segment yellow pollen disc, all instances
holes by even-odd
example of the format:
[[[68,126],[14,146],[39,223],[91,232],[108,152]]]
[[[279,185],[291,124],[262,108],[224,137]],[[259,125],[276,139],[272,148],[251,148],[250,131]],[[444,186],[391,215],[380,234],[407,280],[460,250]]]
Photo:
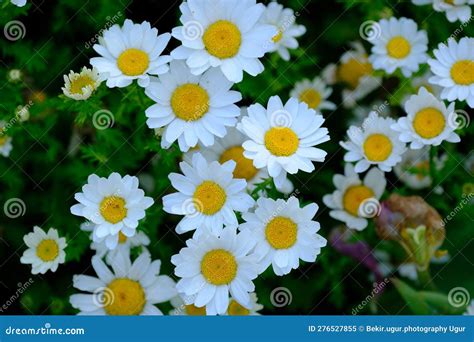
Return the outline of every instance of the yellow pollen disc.
[[[83,88],[87,86],[91,86],[94,90],[95,82],[90,76],[84,75],[85,76],[80,76],[70,82],[70,92],[73,94],[83,94]]]
[[[174,113],[177,117],[185,121],[194,121],[199,119],[207,113],[209,109],[209,96],[206,90],[200,86],[196,84],[187,83],[180,86],[175,89],[171,97],[171,106]]]
[[[201,272],[205,279],[210,283],[217,286],[231,283],[234,279],[237,273],[237,264],[234,256],[229,252],[223,249],[218,249],[207,252],[201,262]]]
[[[454,0],[444,0],[444,2],[450,5],[454,5]]]
[[[299,145],[299,141],[298,137],[295,132],[291,129],[287,127],[271,127],[266,133],[264,138],[264,142],[266,147],[273,155],[278,156],[290,156],[294,154],[297,150]]]
[[[278,33],[276,35],[272,37],[272,41],[275,43],[279,42],[282,38],[283,36],[283,32],[282,30],[278,30]]]
[[[185,305],[185,311],[187,315],[194,316],[206,316],[206,310],[205,306],[201,307],[196,307],[195,305],[191,304],[189,305]]]
[[[307,104],[309,108],[316,109],[320,104],[322,99],[320,93],[317,91],[313,89],[307,89],[303,91],[302,91],[299,97],[300,102],[303,102]]]
[[[393,58],[400,59],[404,58],[409,55],[409,54],[411,50],[411,46],[407,39],[401,36],[396,36],[391,39],[386,46],[388,55]]]
[[[144,74],[148,68],[149,64],[149,57],[147,53],[141,50],[132,48],[126,50],[121,53],[117,60],[117,65],[124,75],[131,76],[136,76]]]
[[[453,80],[456,84],[463,85],[470,85],[474,83],[474,61],[470,60],[460,60],[453,64],[450,71],[451,76]]]
[[[353,89],[354,89],[358,86],[360,78],[364,76],[372,73],[373,69],[371,63],[367,62],[361,62],[355,58],[351,58],[346,62],[341,64],[337,70],[337,78],[348,85]]]
[[[3,146],[6,142],[8,138],[9,137],[3,134],[0,134],[0,146]]]
[[[52,239],[46,239],[41,241],[38,245],[36,249],[36,253],[37,255],[42,261],[47,262],[55,260],[58,257],[59,253],[59,247],[56,241]]]
[[[445,127],[445,120],[444,116],[438,109],[434,108],[425,108],[416,113],[413,122],[413,127],[417,134],[426,139],[430,139],[435,137],[442,133]]]
[[[374,194],[372,190],[366,186],[360,185],[355,185],[357,186],[352,186],[348,188],[345,192],[343,196],[343,206],[346,211],[355,216],[358,216],[358,212],[360,204],[365,200],[369,198],[373,198]]]
[[[116,224],[121,221],[126,217],[127,213],[126,203],[124,199],[120,197],[116,196],[108,196],[103,199],[100,205],[100,212],[104,219],[110,223]]]
[[[220,20],[208,26],[203,36],[203,42],[208,53],[218,58],[222,59],[231,58],[237,54],[241,45],[241,33],[238,27],[230,21]]]
[[[287,249],[291,247],[296,243],[297,235],[297,224],[290,219],[285,217],[278,216],[272,219],[266,226],[265,231],[265,235],[268,242],[273,248],[278,249]]]
[[[125,278],[118,278],[109,283],[104,292],[104,309],[108,315],[138,315],[142,312],[145,305],[145,293],[143,287],[136,281]]]
[[[198,186],[197,186],[193,196],[194,203],[197,210],[205,215],[213,215],[219,211],[224,205],[226,201],[227,196],[225,190],[221,186],[216,183],[212,181],[205,181]]]
[[[390,156],[393,147],[392,143],[388,137],[382,134],[373,134],[368,136],[365,141],[363,145],[364,152],[367,159],[371,161],[378,162],[386,160]]]
[[[127,236],[125,235],[120,231],[119,232],[119,243],[122,244],[126,242],[127,240]]]
[[[244,307],[236,301],[235,300],[231,300],[229,304],[228,311],[227,310],[228,315],[233,316],[244,316],[249,315],[250,311],[246,308]]]
[[[253,161],[244,157],[243,153],[244,151],[243,147],[239,146],[234,146],[224,151],[218,161],[222,164],[230,160],[235,161],[236,165],[233,174],[235,178],[239,178],[243,179],[250,180],[256,176],[258,169],[253,165]]]

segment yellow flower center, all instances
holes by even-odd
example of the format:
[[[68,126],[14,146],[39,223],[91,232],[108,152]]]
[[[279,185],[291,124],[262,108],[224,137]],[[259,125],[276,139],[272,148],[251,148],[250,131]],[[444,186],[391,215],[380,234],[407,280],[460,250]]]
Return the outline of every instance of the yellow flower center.
[[[277,34],[276,35],[272,37],[272,41],[275,43],[279,42],[282,39],[283,35],[283,31],[280,29],[279,29]]]
[[[278,249],[287,249],[291,247],[296,243],[297,235],[297,224],[290,219],[285,217],[278,216],[272,219],[266,226],[265,231],[265,235],[268,242],[273,248]]]
[[[125,235],[120,231],[119,232],[119,243],[122,244],[126,242],[127,240],[127,236]]]
[[[126,203],[124,199],[120,197],[116,196],[108,196],[103,199],[100,205],[100,212],[104,219],[110,223],[116,224],[121,221],[126,217],[127,213]]]
[[[246,308],[244,307],[236,301],[232,299],[229,304],[228,311],[228,315],[233,316],[244,316],[249,315],[250,311]]]
[[[453,64],[450,71],[451,76],[453,80],[456,84],[463,85],[470,85],[474,83],[474,61],[470,60],[460,60]]]
[[[203,42],[208,53],[218,58],[222,59],[231,58],[237,54],[241,45],[241,33],[238,27],[230,21],[224,20],[220,20],[208,26],[203,36]]]
[[[411,50],[411,46],[407,39],[401,36],[396,36],[391,39],[388,43],[386,49],[387,47],[387,52],[389,56],[393,58],[400,59],[404,58],[409,54]]]
[[[278,156],[289,156],[293,154],[297,151],[299,145],[299,141],[298,137],[295,132],[291,129],[287,127],[271,127],[266,133],[264,138],[265,146],[273,155]]]
[[[3,146],[6,142],[8,140],[8,136],[1,133],[0,134],[0,146]]]
[[[191,304],[189,305],[185,305],[185,311],[187,315],[194,316],[206,316],[206,310],[205,306],[201,307],[196,307],[195,305]]]
[[[171,106],[174,113],[177,117],[185,121],[196,121],[205,115],[209,109],[209,96],[206,90],[197,84],[186,83],[176,88],[171,97]]]
[[[83,89],[84,87],[91,86],[93,90],[95,86],[95,82],[90,76],[86,75],[82,75],[84,76],[80,76],[70,82],[70,92],[73,94],[78,94],[82,95],[83,93]]]
[[[235,161],[236,165],[233,174],[235,178],[239,178],[243,179],[250,180],[258,173],[258,169],[253,165],[253,161],[247,158],[243,154],[244,150],[242,146],[234,146],[224,151],[218,161],[222,164],[230,160]]]
[[[36,253],[37,255],[42,261],[47,262],[55,260],[58,257],[59,253],[59,247],[56,241],[52,239],[43,239],[38,245],[36,249]]]
[[[218,249],[207,252],[201,262],[201,272],[205,279],[210,283],[217,286],[221,285],[225,285],[231,283],[236,276],[237,272],[237,263],[234,256],[229,252],[223,249]]]
[[[125,278],[118,278],[109,283],[104,292],[104,309],[108,315],[137,315],[141,313],[145,305],[145,292],[142,286],[136,281]]]
[[[454,5],[454,0],[444,0],[444,2],[450,5]]]
[[[367,62],[361,62],[355,58],[351,58],[346,62],[341,64],[337,70],[337,78],[348,85],[353,89],[354,89],[358,86],[360,78],[364,76],[372,73],[373,69],[371,63]]]
[[[197,210],[205,215],[212,215],[218,212],[224,205],[226,201],[227,196],[225,190],[221,186],[216,183],[212,181],[205,181],[198,186],[197,186],[193,196],[194,203]]]
[[[355,216],[358,216],[358,211],[361,203],[365,200],[369,198],[373,198],[374,194],[371,189],[363,185],[358,185],[354,186],[348,187],[343,196],[343,206],[346,211]]]
[[[426,139],[430,139],[435,137],[442,133],[445,127],[445,120],[444,116],[438,109],[434,108],[425,108],[416,113],[413,122],[413,127],[417,134]]]
[[[117,65],[124,75],[131,76],[136,76],[144,74],[148,68],[149,64],[149,57],[147,53],[141,50],[132,48],[126,50],[121,53],[117,60]]]
[[[322,99],[320,93],[317,91],[313,89],[307,89],[303,91],[302,91],[299,97],[300,102],[303,102],[307,104],[309,108],[316,109],[320,104]]]
[[[392,143],[389,138],[385,135],[381,134],[373,134],[368,136],[365,141],[363,145],[364,152],[367,159],[371,161],[378,162],[386,160],[390,155],[392,151]]]

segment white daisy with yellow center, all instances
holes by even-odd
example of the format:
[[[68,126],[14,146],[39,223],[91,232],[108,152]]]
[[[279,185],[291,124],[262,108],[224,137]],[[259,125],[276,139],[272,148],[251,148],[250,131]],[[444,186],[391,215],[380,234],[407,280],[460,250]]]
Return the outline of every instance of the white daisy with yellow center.
[[[381,197],[386,187],[386,180],[383,172],[377,168],[373,168],[367,173],[361,182],[359,176],[354,170],[354,166],[349,163],[345,163],[344,175],[337,174],[332,178],[336,189],[332,194],[328,194],[323,197],[324,204],[331,209],[329,215],[335,219],[345,223],[348,228],[360,231],[366,228],[368,223],[367,217],[374,216],[379,209],[380,205],[378,201]]]
[[[294,174],[301,170],[305,172],[311,172],[315,169],[312,161],[323,162],[327,153],[315,146],[329,140],[328,130],[322,126],[324,120],[322,116],[311,109],[304,103],[292,97],[284,106],[278,96],[274,96],[269,99],[267,109],[259,104],[251,105],[248,109],[248,117],[243,117],[241,123],[238,124],[238,129],[247,135],[249,139],[243,143],[245,157],[253,160],[254,167],[261,168],[267,168],[269,174],[274,180],[277,187],[283,187],[287,178],[287,173]]]
[[[277,34],[272,37],[270,42],[271,46],[269,52],[277,52],[285,62],[290,60],[290,56],[289,49],[294,49],[298,48],[298,42],[296,38],[301,36],[306,32],[306,28],[302,25],[296,25],[295,23],[296,17],[294,11],[290,8],[285,8],[280,4],[275,1],[271,1],[266,7],[265,11],[262,16],[260,22],[264,24],[272,25],[277,28]]]
[[[453,102],[447,107],[445,103],[439,100],[422,86],[417,95],[413,95],[405,104],[405,110],[408,116],[399,118],[397,122],[391,125],[392,129],[400,133],[399,138],[401,142],[410,143],[410,149],[419,149],[426,145],[438,146],[444,141],[455,143],[459,142],[460,138],[454,131],[456,128],[456,121],[453,117],[457,115],[454,111],[455,109]]]
[[[470,108],[474,108],[474,38],[463,37],[457,42],[451,38],[448,41],[447,45],[443,43],[439,44],[437,49],[433,51],[435,58],[428,60],[431,70],[435,76],[431,77],[429,81],[433,84],[441,86],[443,89],[441,93],[441,99],[445,99],[451,102],[457,100],[462,101],[466,101]]]
[[[118,253],[111,263],[112,270],[97,256],[92,257],[92,266],[98,277],[94,277],[86,275],[74,275],[73,280],[73,286],[79,290],[87,293],[74,294],[70,298],[71,305],[80,311],[79,315],[119,315],[123,316],[138,315],[164,315],[154,304],[166,302],[177,295],[175,283],[169,276],[159,275],[161,263],[159,260],[151,261],[149,252],[143,252],[132,264],[129,253]]]
[[[403,17],[399,19],[392,17],[389,19],[382,19],[376,24],[378,33],[374,38],[370,40],[373,45],[369,59],[375,70],[384,70],[389,74],[394,73],[396,69],[399,69],[405,77],[410,77],[411,74],[419,70],[419,65],[425,63],[428,58],[427,52],[428,46],[428,40],[426,31],[418,29],[416,22],[410,19]]]
[[[192,301],[191,304],[198,308],[206,307],[207,315],[223,314],[227,311],[230,303],[229,293],[236,302],[250,310],[252,306],[252,300],[250,294],[255,289],[253,281],[258,275],[257,264],[254,255],[250,254],[255,244],[251,235],[243,232],[237,234],[235,227],[226,227],[217,235],[209,231],[204,231],[186,242],[186,247],[172,257],[171,262],[176,266],[175,275],[181,278],[176,286],[179,293]]]
[[[6,134],[7,128],[6,129],[7,124],[8,123],[0,119],[0,155],[7,157],[9,156],[12,149],[13,149],[12,142],[12,138]]]
[[[323,110],[332,110],[336,109],[335,104],[326,99],[332,94],[332,88],[326,86],[322,79],[316,76],[312,81],[305,79],[296,83],[294,89],[290,92],[290,96],[297,99],[300,102],[304,102],[309,108],[319,112]]]
[[[67,245],[66,243],[66,239],[62,237],[60,238],[56,229],[50,228],[47,233],[39,227],[35,225],[33,232],[24,236],[23,239],[28,248],[23,254],[20,260],[21,263],[26,264],[32,264],[32,274],[45,274],[49,269],[54,273],[57,269],[59,264],[64,264],[66,255],[64,250]]]
[[[226,133],[226,127],[235,126],[240,112],[239,107],[234,104],[241,100],[241,93],[229,89],[234,84],[227,80],[219,69],[213,68],[198,76],[191,74],[189,69],[183,61],[173,61],[170,65],[170,71],[156,79],[152,80],[145,91],[146,95],[156,102],[145,111],[148,127],[155,129],[164,128],[162,135],[162,146],[167,149],[174,141],[178,140],[181,151],[185,152],[199,143],[205,146],[211,146],[214,142],[214,136],[223,138]]]
[[[101,82],[100,76],[95,68],[89,69],[84,66],[80,73],[76,73],[71,70],[69,75],[63,75],[65,84],[62,88],[64,95],[72,99],[77,100],[85,100],[89,98],[96,89],[100,86]]]
[[[317,233],[321,225],[313,219],[319,207],[314,203],[309,204],[301,209],[298,199],[292,196],[287,201],[280,199],[276,200],[265,198],[258,198],[255,211],[243,214],[244,223],[239,226],[239,230],[250,233],[252,239],[256,241],[255,252],[259,266],[259,273],[263,272],[271,265],[276,275],[280,276],[285,275],[298,268],[300,259],[307,262],[315,262],[317,257],[321,253],[321,248],[326,246],[327,241]]]
[[[198,0],[188,0],[180,5],[181,14],[180,21],[184,25],[172,29],[172,36],[181,41],[182,45],[171,52],[173,59],[184,59],[194,75],[198,75],[212,67],[219,67],[227,79],[235,83],[243,80],[243,70],[254,77],[265,69],[259,59],[271,48],[271,40],[277,33],[275,26],[260,24],[259,20],[265,9],[264,5],[257,4],[255,0],[224,1],[216,0],[202,1]]]
[[[375,165],[385,172],[390,172],[395,165],[401,161],[401,156],[406,149],[405,144],[399,140],[399,133],[392,129],[391,125],[395,123],[394,119],[379,117],[377,112],[372,111],[364,121],[361,127],[351,126],[347,131],[348,141],[341,141],[340,145],[347,150],[343,161],[350,162],[356,162],[355,167],[355,172],[360,173],[366,171],[371,165]]]
[[[173,214],[186,216],[177,224],[176,231],[181,234],[193,230],[211,229],[217,235],[224,226],[236,226],[238,222],[234,211],[245,212],[255,204],[253,198],[245,192],[247,185],[246,179],[235,179],[233,174],[236,164],[232,159],[221,164],[216,161],[208,163],[200,153],[195,153],[192,158],[192,164],[185,161],[180,163],[180,168],[183,174],[171,173],[169,177],[172,185],[178,192],[164,196],[163,201],[164,211]]]
[[[105,31],[103,35],[99,40],[100,44],[96,44],[92,47],[102,57],[95,57],[90,59],[90,64],[97,69],[101,76],[105,79],[108,87],[125,87],[129,85],[136,79],[141,87],[146,87],[149,83],[150,79],[150,75],[159,75],[168,71],[168,67],[167,63],[171,60],[170,56],[161,55],[168,43],[171,37],[169,33],[158,35],[158,30],[151,27],[150,23],[145,21],[140,24],[134,24],[131,20],[126,19],[122,27],[115,25]]]
[[[153,199],[149,197],[144,197],[144,191],[138,188],[138,178],[127,175],[122,177],[117,173],[113,173],[107,178],[99,177],[93,174],[88,177],[88,183],[82,187],[82,192],[76,193],[74,198],[80,203],[71,206],[71,213],[75,215],[84,217],[96,225],[93,229],[93,239],[95,242],[104,240],[106,246],[110,249],[114,249],[120,241],[120,232],[126,237],[131,237],[135,235],[139,221],[145,217],[145,210],[153,204]]]

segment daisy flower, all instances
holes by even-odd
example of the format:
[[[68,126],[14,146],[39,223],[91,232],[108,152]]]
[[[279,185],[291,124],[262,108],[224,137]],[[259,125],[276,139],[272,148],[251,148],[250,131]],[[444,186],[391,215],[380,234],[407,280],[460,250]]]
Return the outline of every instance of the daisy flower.
[[[397,122],[391,125],[392,129],[400,133],[399,138],[401,142],[410,143],[410,149],[419,149],[427,145],[439,146],[445,140],[449,142],[456,143],[460,141],[459,137],[454,131],[456,128],[455,122],[452,117],[457,115],[454,111],[454,102],[447,107],[445,103],[439,100],[432,94],[428,92],[425,88],[421,88],[417,94],[410,97],[405,104],[405,110],[408,116],[399,118]]]
[[[280,4],[278,4],[275,0],[267,5],[265,11],[260,20],[261,23],[276,26],[278,30],[276,35],[272,37],[272,43],[269,52],[277,51],[283,60],[288,61],[290,60],[290,54],[288,50],[298,48],[298,42],[295,38],[302,36],[306,32],[306,28],[302,25],[296,25],[295,23],[296,17],[293,10],[289,8],[285,8]]]
[[[280,276],[288,274],[293,269],[298,269],[300,259],[307,262],[315,262],[317,257],[320,253],[322,247],[326,246],[327,241],[317,233],[321,225],[313,219],[319,207],[314,202],[301,209],[298,199],[292,196],[287,201],[280,199],[276,200],[264,198],[257,199],[257,206],[254,213],[244,213],[242,217],[246,221],[238,227],[243,232],[247,231],[256,242],[254,253],[258,259],[260,273],[264,272],[271,264],[276,275]]]
[[[235,299],[231,298],[230,299],[229,305],[227,310],[226,315],[233,316],[250,316],[261,315],[257,312],[264,308],[264,306],[258,303],[258,298],[255,292],[250,294],[251,303],[250,308],[247,308],[238,303]]]
[[[19,7],[22,7],[26,5],[27,1],[28,0],[11,0],[11,3]]]
[[[369,59],[375,70],[384,70],[389,74],[394,73],[396,69],[400,69],[402,73],[405,77],[410,77],[412,73],[419,70],[419,65],[425,63],[428,58],[427,52],[428,46],[428,40],[426,31],[422,30],[419,31],[415,21],[403,17],[399,19],[393,18],[380,20],[377,25],[380,32],[376,37],[370,40],[373,45]]]
[[[173,214],[186,216],[177,224],[176,231],[180,234],[193,230],[201,230],[207,228],[218,234],[224,226],[236,226],[238,222],[234,211],[245,212],[254,205],[254,200],[245,191],[247,184],[244,179],[234,179],[233,174],[236,163],[230,160],[222,164],[216,161],[208,163],[200,153],[195,153],[192,158],[192,164],[185,161],[180,163],[180,168],[183,174],[172,173],[168,176],[172,185],[178,192],[164,196],[163,201],[164,211]]]
[[[158,30],[151,27],[150,23],[145,21],[140,24],[134,24],[131,20],[126,19],[123,26],[114,25],[103,33],[103,37],[99,38],[99,44],[94,44],[93,49],[102,57],[95,57],[90,60],[90,64],[97,69],[101,76],[107,80],[106,85],[111,88],[114,87],[125,87],[131,84],[137,78],[139,86],[146,87],[150,80],[150,75],[159,75],[168,71],[167,63],[171,60],[171,56],[165,56],[161,55],[168,43],[171,37],[169,33],[158,35]]]
[[[144,112],[148,118],[147,125],[151,128],[165,128],[162,134],[162,146],[167,149],[174,141],[178,140],[181,151],[185,152],[200,142],[205,146],[211,146],[214,142],[214,136],[225,137],[227,126],[235,126],[240,112],[239,107],[234,104],[242,99],[240,92],[230,90],[233,83],[227,80],[219,69],[213,68],[198,76],[191,74],[189,69],[183,61],[172,61],[169,72],[160,76],[159,79],[153,79],[145,91],[146,95],[156,102]]]
[[[181,14],[180,21],[183,25],[172,29],[172,36],[181,41],[182,45],[171,52],[173,59],[184,59],[194,75],[199,75],[211,67],[219,67],[227,79],[235,83],[242,81],[244,71],[251,75],[255,76],[264,70],[264,66],[259,60],[269,49],[272,38],[278,33],[274,26],[261,24],[259,20],[265,9],[264,5],[257,4],[255,0],[225,1],[213,0],[188,0],[180,5]]]
[[[101,84],[101,80],[97,71],[95,68],[89,69],[84,66],[80,73],[76,73],[71,70],[69,75],[63,75],[65,84],[62,88],[64,95],[72,99],[77,100],[85,100],[89,98],[92,94],[99,86]]]
[[[119,231],[127,237],[131,237],[135,235],[139,220],[145,218],[145,210],[153,204],[153,199],[149,197],[145,197],[143,190],[138,188],[138,178],[127,175],[123,178],[117,173],[113,173],[107,178],[99,177],[93,174],[88,177],[88,183],[82,187],[82,192],[76,193],[74,198],[80,203],[71,206],[71,213],[75,215],[84,217],[96,225],[93,230],[93,240],[105,239],[106,246],[110,249],[114,249],[119,242]]]
[[[323,197],[324,204],[331,209],[329,215],[335,219],[345,223],[348,228],[354,229],[359,231],[365,229],[368,223],[367,218],[375,215],[380,205],[378,201],[381,197],[386,187],[386,180],[383,172],[376,168],[372,168],[361,181],[358,174],[354,170],[354,166],[346,162],[344,170],[344,175],[337,174],[332,178],[336,189],[332,194],[328,194]]]
[[[67,245],[66,243],[66,239],[62,237],[60,238],[56,229],[50,228],[47,233],[36,225],[33,232],[24,236],[23,239],[28,248],[23,254],[20,260],[21,263],[26,264],[32,264],[32,274],[45,274],[49,269],[54,273],[57,269],[59,264],[64,264],[66,255],[64,250]]]
[[[457,42],[450,37],[447,44],[440,43],[437,48],[433,52],[436,59],[429,59],[428,62],[434,75],[429,81],[433,84],[441,86],[443,89],[441,92],[441,99],[445,99],[451,102],[457,100],[462,101],[466,101],[470,108],[474,108],[474,38],[463,37]]]
[[[111,271],[97,255],[92,258],[92,265],[98,277],[94,277],[86,275],[73,275],[73,286],[77,289],[88,293],[73,294],[70,298],[70,302],[73,307],[80,310],[79,315],[162,315],[162,313],[154,304],[165,302],[177,295],[175,283],[169,276],[159,275],[161,263],[159,260],[151,261],[150,254],[146,252],[142,254],[132,263],[128,253],[120,253],[113,259]]]
[[[235,227],[228,227],[223,229],[218,236],[208,231],[193,237],[186,242],[186,247],[172,257],[171,262],[176,266],[175,275],[181,278],[176,285],[178,292],[191,298],[196,307],[206,307],[207,315],[224,314],[229,306],[229,293],[241,305],[249,309],[253,306],[250,294],[255,288],[252,281],[258,276],[257,264],[254,256],[250,252],[255,245],[250,234],[241,233],[237,234]]]
[[[312,80],[305,79],[301,81],[296,83],[294,89],[290,92],[290,96],[294,98],[298,99],[298,101],[306,103],[310,109],[317,111],[326,110],[333,110],[337,108],[334,103],[327,101],[327,98],[332,94],[332,89],[325,84],[321,78],[317,77]]]
[[[436,11],[441,12],[445,12],[447,18],[449,22],[455,22],[459,20],[464,23],[468,23],[471,19],[472,14],[470,5],[474,5],[474,0],[433,0],[433,7]]]
[[[360,173],[366,171],[371,165],[375,165],[383,171],[388,172],[401,160],[401,154],[405,151],[406,147],[404,143],[399,140],[399,133],[392,129],[391,125],[395,123],[394,119],[381,117],[375,112],[370,112],[369,116],[363,122],[362,127],[350,126],[347,132],[349,140],[344,142],[341,140],[340,145],[347,150],[343,161],[350,162],[356,162],[355,168],[355,172]]]
[[[0,121],[0,154],[5,157],[9,157],[10,153],[13,148],[12,143],[12,139],[10,136],[6,135],[6,127],[7,123],[5,121],[1,120]]]
[[[274,180],[277,187],[281,187],[286,181],[287,173],[294,174],[300,170],[311,172],[315,169],[312,161],[323,162],[327,153],[315,146],[329,140],[328,129],[321,126],[324,121],[322,115],[318,114],[304,103],[299,102],[294,98],[289,99],[284,106],[278,96],[274,96],[269,99],[267,109],[259,104],[251,105],[248,109],[249,117],[244,117],[237,128],[245,133],[249,138],[243,145],[245,157],[253,160],[254,166],[258,168],[266,167],[270,175]]]

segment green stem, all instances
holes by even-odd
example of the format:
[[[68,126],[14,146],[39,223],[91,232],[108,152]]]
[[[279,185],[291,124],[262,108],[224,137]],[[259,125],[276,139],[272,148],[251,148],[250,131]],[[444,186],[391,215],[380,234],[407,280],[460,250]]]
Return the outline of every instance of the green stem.
[[[439,185],[437,183],[437,171],[435,163],[435,159],[437,154],[437,148],[434,146],[430,146],[429,157],[429,161],[430,175],[432,182],[433,185],[435,186]]]
[[[429,267],[423,270],[418,268],[417,267],[418,280],[423,290],[436,290],[436,287],[432,279],[429,269]]]

